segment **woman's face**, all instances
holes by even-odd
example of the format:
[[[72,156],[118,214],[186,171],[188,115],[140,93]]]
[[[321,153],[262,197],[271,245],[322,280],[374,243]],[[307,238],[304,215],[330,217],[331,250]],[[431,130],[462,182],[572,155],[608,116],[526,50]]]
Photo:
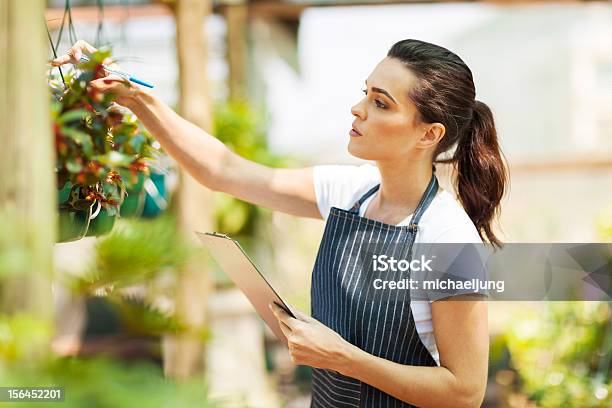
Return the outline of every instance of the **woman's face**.
[[[417,149],[430,147],[431,143],[423,145],[422,137],[430,130],[431,124],[419,123],[417,108],[409,98],[408,94],[416,79],[413,73],[397,59],[387,57],[381,61],[367,79],[365,89],[366,94],[357,104],[352,107],[351,112],[354,116],[353,129],[359,131],[359,136],[353,131],[349,132],[350,138],[348,149],[353,156],[366,160],[390,160],[404,158],[413,156]]]

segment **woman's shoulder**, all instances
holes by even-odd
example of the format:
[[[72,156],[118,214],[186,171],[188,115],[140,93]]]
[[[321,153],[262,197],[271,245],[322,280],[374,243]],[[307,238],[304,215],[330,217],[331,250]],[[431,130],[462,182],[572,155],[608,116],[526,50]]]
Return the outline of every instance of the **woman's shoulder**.
[[[361,164],[323,164],[313,166],[313,174],[320,179],[332,179],[337,182],[357,182],[366,183],[371,181],[380,180],[380,173],[378,167],[370,162],[368,162]]]
[[[375,165],[368,163],[358,165],[338,164],[318,165],[313,167],[313,181],[316,199],[319,210],[325,220],[331,207],[348,208],[371,188],[380,182],[380,174],[378,169]]]
[[[456,197],[446,190],[442,189],[422,216],[420,224],[422,233],[418,240],[422,242],[442,243],[465,242],[482,242],[477,230],[474,224],[461,204]]]

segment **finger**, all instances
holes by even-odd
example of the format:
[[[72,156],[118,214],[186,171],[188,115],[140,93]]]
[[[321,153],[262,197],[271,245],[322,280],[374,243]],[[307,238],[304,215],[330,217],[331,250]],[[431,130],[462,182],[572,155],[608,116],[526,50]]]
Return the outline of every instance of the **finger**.
[[[301,320],[308,322],[316,320],[309,315],[308,315],[298,310],[294,309],[293,311],[296,316],[297,317]]]
[[[82,55],[84,51],[91,54],[98,50],[85,41],[83,40],[79,40],[74,44],[66,54],[59,57],[53,60],[52,63],[53,66],[57,66],[69,63],[75,64],[79,62]]]
[[[58,66],[70,63],[72,58],[71,55],[65,54],[51,61],[51,65],[54,66]]]
[[[117,62],[117,60],[116,59],[112,57],[107,57],[103,62],[104,65],[109,68],[112,69],[116,70],[121,71],[121,68]]]
[[[291,317],[285,309],[286,308],[284,308],[275,302],[272,302],[272,310],[280,314],[283,314],[288,316]]]
[[[121,77],[112,75],[90,81],[90,86],[100,91],[106,91],[110,89],[114,88],[120,84],[125,84],[125,79]]]
[[[289,336],[292,332],[291,328],[282,322],[279,321],[279,326],[285,337],[289,337]]]
[[[297,320],[290,316],[285,310],[278,306],[279,305],[273,304],[272,309],[274,313],[278,320],[282,322],[286,325],[292,330],[297,322]]]
[[[94,89],[101,92],[105,92],[113,88],[114,84],[113,85],[113,80],[109,80],[108,76],[103,78],[102,78],[90,81],[89,86]]]
[[[80,59],[84,52],[91,54],[96,53],[97,49],[85,41],[83,40],[79,40],[74,44],[69,52],[73,57],[74,62],[77,63],[81,60]]]
[[[91,54],[97,51],[97,49],[93,46],[87,42],[83,40],[78,40],[73,47],[77,47],[82,50],[86,51],[86,52]]]

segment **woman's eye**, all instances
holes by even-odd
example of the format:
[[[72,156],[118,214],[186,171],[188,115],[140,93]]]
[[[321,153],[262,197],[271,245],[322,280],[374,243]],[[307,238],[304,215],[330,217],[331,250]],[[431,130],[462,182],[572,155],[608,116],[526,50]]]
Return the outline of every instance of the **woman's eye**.
[[[387,106],[379,100],[374,100],[375,104],[378,108],[385,109],[387,108]],[[366,95],[368,94],[367,89],[362,89],[362,92]]]
[[[375,100],[376,106],[379,108],[385,109],[386,107],[386,105],[385,105],[381,102],[379,100]]]

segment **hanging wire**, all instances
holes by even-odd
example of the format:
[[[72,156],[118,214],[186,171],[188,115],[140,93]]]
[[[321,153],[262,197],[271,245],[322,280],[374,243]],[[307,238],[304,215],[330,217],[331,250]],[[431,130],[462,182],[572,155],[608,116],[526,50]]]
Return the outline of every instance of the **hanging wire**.
[[[106,37],[104,34],[104,8],[102,0],[95,0],[98,8],[98,20],[96,38],[94,43],[96,47],[100,47],[101,43],[104,42],[106,43]]]
[[[121,20],[120,28],[119,32],[120,34],[119,38],[119,42],[123,44],[127,49],[129,54],[129,45],[127,40],[126,27],[126,22],[128,22],[130,17],[129,0],[119,0],[120,5],[122,6],[125,11],[125,16]]]
[[[47,24],[45,20],[45,25],[50,45],[51,46],[54,58],[56,59],[57,57],[56,46],[55,48],[50,34],[50,32]],[[65,88],[67,87],[67,86],[61,67],[58,67],[61,78]]]
[[[56,50],[58,49],[60,44],[59,44],[63,34],[63,31],[67,15],[68,11],[68,8],[66,4],[64,11],[57,40],[55,44],[55,46],[54,50]]]
[[[57,58],[57,50],[59,47],[63,34],[64,27],[66,22],[66,17],[68,20],[68,27],[69,39],[72,45],[77,41],[77,37],[72,18],[70,0],[66,0],[65,3],[64,11],[57,39],[54,45],[49,29],[46,20],[45,25],[49,41],[54,57]],[[58,67],[62,81],[65,87],[67,87],[63,73],[61,67]]]
[[[66,18],[68,18],[68,24],[69,40],[73,45],[77,41],[77,37],[72,18],[70,0],[66,0],[64,10],[64,12],[57,39],[55,44],[54,49],[55,50],[59,49],[59,45],[60,45],[63,34]]]
[[[74,26],[71,11],[70,0],[66,0],[66,7],[68,14],[68,20],[69,36],[71,44],[75,44],[78,39]]]

